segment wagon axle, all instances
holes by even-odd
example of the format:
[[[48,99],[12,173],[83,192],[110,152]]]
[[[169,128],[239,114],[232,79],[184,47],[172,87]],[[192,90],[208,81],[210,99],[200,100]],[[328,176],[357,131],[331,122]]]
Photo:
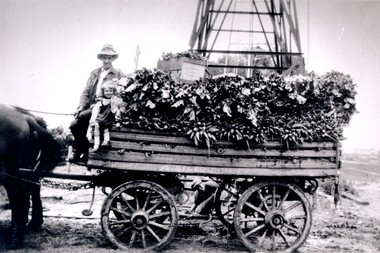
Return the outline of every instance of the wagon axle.
[[[144,211],[142,210],[138,210],[132,214],[131,221],[132,224],[135,229],[140,230],[144,229],[149,223],[149,217],[147,213]]]
[[[284,223],[284,217],[282,213],[278,211],[274,211],[272,212],[268,212],[265,216],[264,220],[266,225],[267,226],[272,228],[275,229],[281,228],[281,227]]]

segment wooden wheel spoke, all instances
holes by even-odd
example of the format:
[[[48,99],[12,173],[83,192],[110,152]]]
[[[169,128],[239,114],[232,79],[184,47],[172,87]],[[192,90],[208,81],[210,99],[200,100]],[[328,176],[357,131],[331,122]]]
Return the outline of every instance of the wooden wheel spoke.
[[[119,196],[118,200],[120,200],[120,203],[123,204],[127,205],[127,206],[133,213],[136,209],[133,207],[132,207],[128,200],[124,199],[124,197],[120,196]]]
[[[284,210],[285,213],[288,212],[293,209],[296,208],[296,207],[301,205],[302,203],[299,201],[297,201],[297,202],[288,207]]]
[[[161,242],[162,241],[160,237],[151,229],[153,228],[150,228],[149,226],[145,228],[153,235],[153,237],[159,242]]]
[[[131,221],[129,220],[117,220],[119,221],[109,222],[109,226],[111,227],[112,226],[123,225],[131,223]]]
[[[266,212],[262,210],[250,203],[246,202],[245,204],[250,208],[260,213],[265,216],[266,214]]]
[[[299,229],[292,226],[288,224],[284,224],[284,226],[290,230],[291,230],[299,234],[302,234],[302,230],[301,232]]]
[[[146,198],[142,209],[145,210],[147,206],[147,202],[148,203],[150,198],[151,192],[149,191],[146,196]]]
[[[289,246],[290,246],[283,231],[281,229],[277,230],[279,231],[280,235],[288,247]]]
[[[264,218],[245,218],[247,219],[242,219],[239,221],[244,222],[253,222],[256,221],[254,222],[260,221],[264,221]]]
[[[290,191],[289,187],[286,192],[279,205],[278,208],[279,210],[281,208],[283,204],[286,200],[290,192]]]
[[[157,214],[151,215],[149,217],[150,220],[160,217],[165,216],[170,216],[171,212],[170,214],[170,211],[165,211],[167,212],[162,212]]]
[[[149,225],[150,225],[161,228],[165,230],[169,230],[170,228],[171,227],[163,224],[156,223],[158,222],[151,221],[150,223],[149,221]]]
[[[129,226],[128,227],[124,227],[121,229],[120,230],[121,231],[115,231],[114,233],[116,237],[119,237],[132,228]],[[116,229],[118,230],[120,229]]]
[[[305,219],[307,219],[307,216],[305,215],[295,215],[295,216],[288,218],[287,221],[290,220]]]
[[[256,232],[265,227],[265,224],[262,224],[258,226],[253,229],[252,230],[245,234],[243,234],[247,237]]]
[[[133,232],[129,242],[129,246],[132,246],[134,242],[136,237],[136,233],[138,232],[134,231]]]
[[[276,248],[276,230],[273,230],[272,237],[272,246],[273,252]]]
[[[260,236],[258,243],[258,245],[260,248],[265,238],[268,231],[268,229],[266,229],[261,237]]]
[[[147,209],[147,213],[150,213],[158,207],[163,201],[163,199],[159,199],[161,200],[157,201],[157,203],[155,203],[148,211]]]
[[[136,210],[140,209],[139,201],[137,193],[139,192],[137,191],[135,191],[135,196],[136,206]]]
[[[131,213],[129,213],[114,207],[110,207],[110,211],[111,210],[115,212],[117,212],[124,215],[128,217],[131,217]]]
[[[266,210],[269,211],[270,211],[265,199],[264,198],[260,191],[258,191],[258,194],[262,203],[263,203]]]
[[[272,198],[272,210],[275,210],[276,206],[276,197],[275,199],[276,195],[276,187],[277,186],[273,185]]]
[[[141,231],[141,236],[142,240],[143,248],[146,248],[147,247],[145,235],[144,230]]]

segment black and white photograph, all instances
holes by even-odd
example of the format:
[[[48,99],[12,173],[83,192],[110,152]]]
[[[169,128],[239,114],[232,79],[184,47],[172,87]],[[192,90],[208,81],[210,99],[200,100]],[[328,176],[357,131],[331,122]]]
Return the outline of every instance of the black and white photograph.
[[[83,253],[134,252],[199,253],[282,252],[318,253],[347,252],[380,252],[380,70],[380,0],[0,0],[0,252],[18,253],[31,252],[78,252]]]

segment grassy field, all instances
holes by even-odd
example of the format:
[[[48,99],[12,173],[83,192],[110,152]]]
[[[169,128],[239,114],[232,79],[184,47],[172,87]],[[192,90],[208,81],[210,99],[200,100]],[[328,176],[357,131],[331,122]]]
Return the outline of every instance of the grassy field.
[[[351,181],[366,182],[370,183],[379,182],[380,180],[380,161],[378,162],[371,162],[351,161],[343,160],[342,164],[341,173],[342,179],[345,179]]]

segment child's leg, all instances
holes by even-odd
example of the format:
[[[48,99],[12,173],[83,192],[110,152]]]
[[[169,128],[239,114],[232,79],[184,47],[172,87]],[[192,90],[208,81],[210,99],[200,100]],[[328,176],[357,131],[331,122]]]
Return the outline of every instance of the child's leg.
[[[86,136],[89,142],[93,141],[92,140],[92,131],[93,127],[91,126],[89,126],[87,130],[87,132]]]
[[[94,146],[92,150],[92,151],[96,152],[99,148],[100,144],[100,130],[99,123],[96,122],[94,126]]]
[[[105,141],[109,142],[110,140],[110,135],[109,130],[110,129],[106,128],[104,130],[104,141]]]
[[[110,136],[109,129],[107,128],[105,128],[103,132],[104,139],[102,145],[102,146],[106,146],[110,145]]]

